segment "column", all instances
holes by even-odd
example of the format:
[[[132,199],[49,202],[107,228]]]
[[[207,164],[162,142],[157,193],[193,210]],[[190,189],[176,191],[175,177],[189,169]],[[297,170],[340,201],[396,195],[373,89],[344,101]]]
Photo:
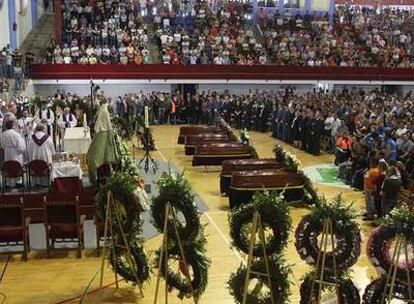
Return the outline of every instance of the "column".
[[[38,4],[38,0],[31,0],[31,12],[32,22],[32,26],[33,28],[36,24],[38,20],[38,7],[37,9]]]
[[[328,11],[329,17],[329,21],[331,26],[334,26],[334,22],[335,22],[334,18],[335,10],[335,0],[329,0],[329,13]]]
[[[9,31],[9,35],[10,45],[13,50],[17,47],[17,28],[16,9],[16,1],[14,0],[8,0],[8,13]],[[16,23],[16,28],[15,26]]]
[[[312,9],[312,0],[305,0],[305,6],[304,8],[306,13],[310,13]]]

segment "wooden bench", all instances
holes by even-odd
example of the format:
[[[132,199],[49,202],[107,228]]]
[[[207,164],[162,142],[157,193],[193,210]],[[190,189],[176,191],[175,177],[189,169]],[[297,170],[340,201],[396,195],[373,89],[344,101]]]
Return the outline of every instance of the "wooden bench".
[[[215,143],[230,143],[231,139],[226,135],[221,133],[201,133],[199,134],[186,136],[185,149],[185,155],[194,155],[198,145],[199,146],[204,144]]]
[[[236,143],[213,143],[209,144],[204,144],[197,147],[196,155],[194,153],[192,165],[195,166],[221,166],[223,161],[227,160],[242,159],[246,159],[251,158],[251,154],[247,145]]]
[[[220,190],[223,195],[228,193],[231,181],[232,173],[236,171],[250,171],[268,169],[280,169],[286,166],[282,163],[278,162],[273,158],[268,159],[245,159],[231,160],[227,160],[222,163],[222,170],[220,176]]]
[[[268,169],[264,170],[244,171],[236,171],[232,172],[231,183],[229,189],[229,201],[230,209],[240,205],[249,203],[253,195],[257,191],[284,191],[284,195],[286,200],[291,202],[296,201],[300,201],[304,199],[304,183],[305,181],[303,175],[298,174],[287,169]]]
[[[179,133],[178,140],[178,144],[185,144],[186,140],[187,135],[192,135],[204,133],[220,133],[224,134],[224,132],[220,127],[214,126],[200,126],[196,125],[198,126],[182,126]]]

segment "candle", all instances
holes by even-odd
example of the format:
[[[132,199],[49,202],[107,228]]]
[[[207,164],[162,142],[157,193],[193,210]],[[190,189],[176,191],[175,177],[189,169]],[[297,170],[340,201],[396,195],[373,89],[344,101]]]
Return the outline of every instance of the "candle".
[[[148,106],[145,106],[144,109],[144,118],[145,128],[148,128],[149,126],[149,117]]]

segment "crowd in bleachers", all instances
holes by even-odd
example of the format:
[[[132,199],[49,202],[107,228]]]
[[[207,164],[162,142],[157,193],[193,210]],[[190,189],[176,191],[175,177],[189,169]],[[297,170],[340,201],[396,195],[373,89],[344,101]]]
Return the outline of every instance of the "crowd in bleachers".
[[[169,23],[160,25],[157,29],[158,42],[161,52],[163,64],[183,64],[265,64],[267,60],[264,52],[262,43],[257,41],[253,32],[250,11],[250,7],[242,3],[231,2],[219,7],[211,8],[206,1],[196,1],[193,9],[189,13],[191,17],[186,19],[180,19],[185,22],[175,22],[173,27]]]
[[[53,63],[62,64],[78,63],[85,64],[95,64],[99,63],[103,64],[114,63],[124,64],[133,63],[138,64],[151,62],[151,58],[148,50],[148,31],[145,12],[151,4],[151,1],[144,1],[134,2],[125,0],[121,0],[116,2],[108,1],[96,1],[93,7],[89,1],[81,1],[65,0],[62,7],[63,15],[63,27],[62,31],[63,41],[63,45],[58,45],[55,41],[51,41],[47,49],[45,61]]]
[[[275,64],[282,65],[327,66],[396,67],[414,67],[413,38],[413,10],[385,9],[379,12],[371,8],[363,7],[337,7],[333,27],[329,22],[328,15],[314,16],[309,14],[290,16],[260,14],[260,22],[266,41],[266,47],[268,55]]]
[[[168,0],[158,2],[121,0],[116,2],[99,1],[93,6],[87,1],[63,0],[63,45],[57,45],[53,40],[47,49],[46,62],[61,63],[105,64],[110,63],[150,63],[159,61],[166,64],[238,64],[242,65],[261,64],[316,66],[405,67],[414,67],[413,38],[414,20],[413,11],[394,8],[384,8],[380,11],[366,7],[337,6],[334,17],[334,22],[329,22],[329,15],[310,13],[292,15],[260,10],[254,17],[250,6],[239,2],[217,3],[213,6],[203,1],[179,4]],[[155,50],[150,51],[148,45],[151,41],[159,46],[160,54],[154,54]],[[259,24],[258,31],[253,20]]]

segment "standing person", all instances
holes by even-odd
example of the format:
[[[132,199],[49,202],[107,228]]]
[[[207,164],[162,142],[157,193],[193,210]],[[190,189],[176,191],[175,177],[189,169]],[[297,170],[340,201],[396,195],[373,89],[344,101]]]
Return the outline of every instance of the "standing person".
[[[399,176],[398,169],[394,166],[390,166],[387,171],[381,191],[382,202],[381,207],[383,216],[388,216],[391,211],[397,204],[399,195],[398,196],[401,186],[401,182]]]
[[[42,160],[46,162],[50,167],[52,164],[52,158],[55,153],[55,148],[51,137],[45,133],[45,126],[42,124],[38,124],[35,129],[34,134],[30,135],[28,139],[28,161],[37,160]],[[48,178],[32,178],[32,184],[42,186],[48,186]]]
[[[36,111],[35,115],[42,123],[46,125],[47,133],[47,134],[53,138],[54,132],[53,134],[53,129],[55,120],[55,116],[54,113],[51,108],[47,105],[46,101],[43,101],[41,108]]]
[[[13,65],[12,67],[13,60],[12,53],[11,53],[9,45],[7,47],[2,50],[4,50],[5,58],[5,74],[6,78],[10,78],[9,79],[13,77]]]
[[[23,76],[23,70],[20,64],[21,63],[16,63],[16,65],[14,67],[14,73],[15,83],[15,87],[17,90],[21,90],[22,88]]]
[[[306,150],[307,148],[308,134],[307,133],[306,129],[308,125],[309,121],[309,116],[308,118],[307,113],[305,109],[303,112],[302,119],[299,124],[300,143],[300,146],[302,150]]]
[[[352,139],[349,135],[348,131],[344,130],[344,131],[340,137],[339,136],[336,145],[336,149],[337,147],[336,153],[335,164],[338,165],[342,163],[347,161],[351,156],[352,144]]]
[[[4,161],[17,161],[23,166],[26,159],[26,155],[27,151],[26,148],[26,144],[22,136],[15,130],[17,126],[15,119],[9,119],[5,124],[5,130],[1,136],[1,146],[4,150]],[[10,186],[22,187],[23,185],[21,179],[16,179],[8,179],[7,184]]]
[[[20,133],[25,140],[27,146],[27,144],[29,135],[30,137],[34,130],[34,120],[33,118],[29,116],[29,111],[25,108],[22,112],[22,116],[21,118],[17,120],[17,123]]]
[[[291,125],[291,129],[290,133],[291,135],[291,139],[293,143],[293,146],[297,148],[300,148],[300,136],[299,127],[301,123],[301,114],[299,111],[295,111],[294,114]]]
[[[373,157],[370,161],[370,166],[368,170],[364,176],[364,188],[366,208],[366,212],[363,219],[365,221],[369,221],[374,219],[375,207],[375,199],[374,194],[376,184],[375,183],[380,173],[378,166],[378,160]]]
[[[77,126],[77,120],[76,115],[72,114],[69,107],[65,107],[63,112],[61,116],[59,118],[59,123],[61,134],[61,138],[63,139],[65,134],[65,130],[68,128],[73,128]]]
[[[388,165],[383,159],[381,162],[380,160],[378,165],[379,173],[379,174],[375,180],[375,189],[374,194],[375,208],[375,212],[378,218],[383,216],[382,215],[382,203],[381,190],[387,173]]]

